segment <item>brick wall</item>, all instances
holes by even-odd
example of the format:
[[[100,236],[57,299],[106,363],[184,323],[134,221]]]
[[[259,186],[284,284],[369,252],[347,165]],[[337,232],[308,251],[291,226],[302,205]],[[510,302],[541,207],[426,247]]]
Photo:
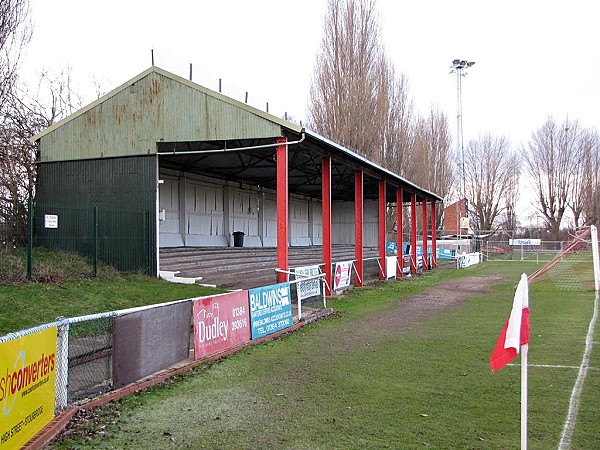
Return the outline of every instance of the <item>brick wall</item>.
[[[467,217],[467,199],[462,199],[448,206],[444,210],[444,235],[462,235],[466,234],[467,228],[460,229],[460,217]]]

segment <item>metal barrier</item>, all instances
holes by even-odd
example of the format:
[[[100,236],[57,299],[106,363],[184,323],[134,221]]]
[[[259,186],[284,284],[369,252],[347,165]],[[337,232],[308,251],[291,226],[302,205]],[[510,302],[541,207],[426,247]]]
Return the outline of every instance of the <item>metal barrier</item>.
[[[325,284],[326,285],[325,275],[321,270],[322,263],[317,265],[299,267],[289,271],[276,268],[276,272],[287,274],[290,285],[295,285],[297,289],[292,289],[292,302],[296,304],[297,312],[297,320],[303,319],[303,305],[314,308],[326,308]]]

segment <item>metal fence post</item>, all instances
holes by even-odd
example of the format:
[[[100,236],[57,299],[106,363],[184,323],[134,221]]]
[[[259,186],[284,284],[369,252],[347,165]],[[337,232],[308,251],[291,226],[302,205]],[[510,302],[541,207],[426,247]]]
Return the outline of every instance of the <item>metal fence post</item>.
[[[144,247],[143,245],[144,251],[144,257],[145,271],[146,275],[150,275],[149,260],[150,262],[149,253],[150,244],[149,239],[149,231],[150,227],[149,225],[150,217],[149,211],[145,211],[143,219],[143,227],[144,227],[143,231]]]
[[[99,245],[98,238],[99,234],[98,227],[98,207],[94,205],[93,214],[93,226],[94,230],[93,231],[94,240],[93,261],[93,276],[96,277],[98,276],[98,258],[99,248],[98,250]]]
[[[32,196],[30,195],[28,199],[28,236],[27,259],[27,279],[32,280],[32,260],[33,238],[33,205]]]
[[[55,401],[55,409],[57,412],[62,410],[68,406],[68,372],[69,336],[69,321],[65,319],[62,319],[60,325],[56,326],[58,331],[57,336],[56,388]]]

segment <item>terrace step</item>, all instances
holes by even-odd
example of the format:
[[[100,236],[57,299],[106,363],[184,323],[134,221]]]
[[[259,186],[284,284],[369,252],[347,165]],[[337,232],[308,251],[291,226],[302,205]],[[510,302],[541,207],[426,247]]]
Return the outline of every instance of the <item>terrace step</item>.
[[[160,271],[179,272],[177,276],[184,278],[202,278],[201,284],[213,284],[220,287],[230,289],[242,288],[244,289],[276,283],[277,248],[212,247],[183,247],[181,248],[161,248],[160,253]],[[321,264],[322,260],[322,250],[320,246],[312,247],[289,247],[288,252],[288,267],[294,267]],[[332,246],[332,261],[345,261],[354,259],[354,246]],[[365,258],[377,257],[377,248],[364,248],[363,253]]]

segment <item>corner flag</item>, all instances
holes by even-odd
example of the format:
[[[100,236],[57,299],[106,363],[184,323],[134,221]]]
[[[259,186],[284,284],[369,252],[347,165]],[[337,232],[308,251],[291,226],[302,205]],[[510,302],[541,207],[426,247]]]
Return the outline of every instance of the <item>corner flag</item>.
[[[490,358],[490,364],[492,371],[496,371],[500,369],[510,362],[518,355],[521,345],[528,344],[530,335],[528,285],[527,275],[523,274],[522,275],[514,296],[513,306],[509,318],[505,323],[499,338],[493,351]]]

